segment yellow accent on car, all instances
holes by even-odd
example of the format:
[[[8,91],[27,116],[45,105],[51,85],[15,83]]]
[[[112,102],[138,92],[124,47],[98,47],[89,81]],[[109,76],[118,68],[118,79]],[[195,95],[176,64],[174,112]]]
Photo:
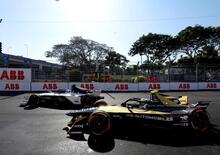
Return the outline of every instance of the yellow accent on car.
[[[158,93],[160,91],[158,90],[154,89],[156,90],[152,90],[151,93],[152,94]]]
[[[188,97],[186,96],[180,96],[179,99],[181,105],[187,105],[188,103]]]
[[[173,99],[177,98],[169,95],[161,94],[160,94],[158,90],[152,90],[151,93],[151,95],[157,96],[155,97],[160,100],[162,104],[166,106],[173,107],[182,106],[188,104],[187,101],[187,96],[182,96],[180,99],[179,97],[180,101],[180,104],[178,104],[172,101],[172,99]]]
[[[126,107],[110,106],[102,106],[104,107],[99,107],[99,110],[106,111],[104,112],[111,113],[128,113],[143,114],[170,114],[166,112],[157,111],[153,110],[148,110],[140,109],[132,108],[130,109]]]

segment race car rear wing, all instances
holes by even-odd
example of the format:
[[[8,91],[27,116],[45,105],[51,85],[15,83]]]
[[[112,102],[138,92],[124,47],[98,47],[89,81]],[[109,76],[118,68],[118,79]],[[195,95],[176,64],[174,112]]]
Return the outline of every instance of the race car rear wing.
[[[195,104],[193,104],[193,106],[198,108],[202,108],[206,109],[209,105],[211,101],[199,101]]]
[[[158,100],[165,106],[170,107],[180,107],[183,105],[180,105],[174,102],[169,99],[167,98],[169,97],[164,97],[164,95],[158,93],[158,90],[155,90],[151,91],[151,100],[155,101]]]

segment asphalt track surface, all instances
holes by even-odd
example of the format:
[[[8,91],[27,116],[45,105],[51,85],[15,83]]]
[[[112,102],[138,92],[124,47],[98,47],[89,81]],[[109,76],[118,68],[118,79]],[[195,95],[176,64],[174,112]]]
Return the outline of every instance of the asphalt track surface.
[[[213,92],[205,91],[200,92],[165,92],[168,94],[176,96],[183,95],[189,95],[189,102],[195,102],[199,100],[207,100],[212,101],[208,109],[211,116],[211,120],[212,124],[215,124],[213,131],[205,136],[196,136],[189,134],[179,133],[174,135],[166,134],[167,133],[160,134],[156,132],[152,133],[146,133],[146,135],[139,135],[135,133],[130,138],[129,135],[122,137],[117,137],[109,142],[109,141],[97,146],[93,146],[93,144],[88,145],[89,136],[85,134],[85,139],[70,139],[62,129],[70,119],[65,113],[71,110],[63,110],[47,108],[42,108],[42,107],[30,110],[25,110],[19,106],[19,104],[25,94],[12,97],[8,96],[0,96],[0,155],[40,155],[38,154],[47,155],[67,155],[90,154],[110,154],[125,155],[148,154],[152,155],[169,154],[220,154],[220,131],[219,133],[220,125],[220,91],[214,91]],[[112,93],[110,94],[116,98],[114,99],[106,94],[102,94],[107,102],[110,104],[116,104],[118,105],[130,97],[145,97],[149,95],[148,93]]]

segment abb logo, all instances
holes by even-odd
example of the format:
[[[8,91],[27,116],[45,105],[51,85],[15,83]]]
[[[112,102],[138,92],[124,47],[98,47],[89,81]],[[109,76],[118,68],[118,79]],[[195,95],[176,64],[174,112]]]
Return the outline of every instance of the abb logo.
[[[182,83],[179,85],[179,89],[190,89],[190,84],[188,83]]]
[[[54,90],[58,88],[57,85],[58,84],[52,83],[48,83],[43,85],[43,90]]]
[[[149,84],[148,89],[160,89],[161,88],[160,84]]]
[[[0,80],[24,80],[25,76],[24,75],[24,71],[20,70],[12,70],[8,71],[6,70],[2,70],[2,72],[0,74]]]
[[[128,84],[118,84],[115,86],[115,90],[128,90]]]
[[[207,88],[217,88],[217,84],[215,83],[208,83],[207,86]]]
[[[90,89],[94,89],[94,85],[92,84],[81,84],[80,86],[83,88]]]
[[[17,84],[12,83],[8,83],[6,84],[4,89],[7,90],[19,90],[20,89],[19,84],[15,83]]]

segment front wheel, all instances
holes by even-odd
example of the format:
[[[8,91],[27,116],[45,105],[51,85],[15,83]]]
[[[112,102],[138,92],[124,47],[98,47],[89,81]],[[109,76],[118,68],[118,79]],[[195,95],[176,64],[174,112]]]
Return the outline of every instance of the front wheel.
[[[190,117],[190,122],[191,126],[195,131],[202,132],[206,132],[208,130],[210,123],[209,124],[209,119],[208,115],[206,111],[202,109],[195,109],[197,110],[193,111]]]
[[[111,131],[111,125],[110,116],[105,112],[100,111],[96,112],[90,115],[88,121],[89,126],[90,130],[90,133],[94,135],[100,136],[105,135]]]

